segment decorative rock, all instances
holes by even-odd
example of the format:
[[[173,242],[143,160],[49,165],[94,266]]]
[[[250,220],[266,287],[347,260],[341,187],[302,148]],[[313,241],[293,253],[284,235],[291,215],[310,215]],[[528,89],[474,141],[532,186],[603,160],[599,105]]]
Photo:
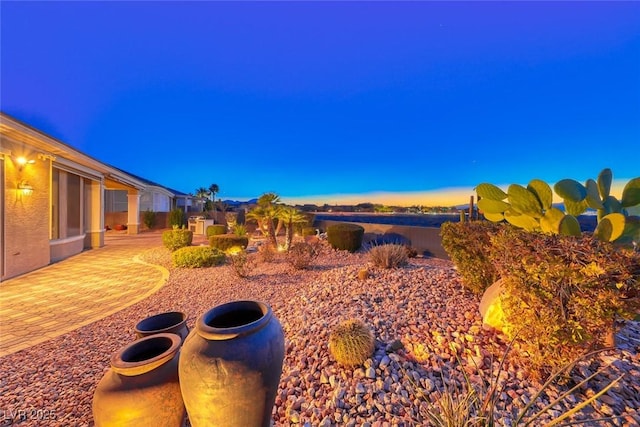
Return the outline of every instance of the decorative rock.
[[[376,372],[374,368],[372,367],[368,367],[366,371],[366,377],[371,379],[375,379],[376,377]]]
[[[384,355],[381,360],[379,366],[381,370],[383,370],[390,364],[391,360],[387,355]]]
[[[502,332],[504,325],[504,315],[502,308],[500,297],[504,291],[503,284],[503,280],[500,279],[486,289],[482,297],[479,308],[483,321],[483,327],[487,329],[494,329]]]

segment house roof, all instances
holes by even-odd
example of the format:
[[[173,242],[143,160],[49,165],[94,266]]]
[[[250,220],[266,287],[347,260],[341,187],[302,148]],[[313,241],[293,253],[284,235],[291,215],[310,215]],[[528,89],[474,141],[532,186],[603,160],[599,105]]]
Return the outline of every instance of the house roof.
[[[16,142],[31,146],[37,150],[40,156],[48,156],[57,162],[63,163],[70,161],[91,169],[102,174],[107,180],[140,190],[148,189],[148,187],[156,187],[164,191],[171,197],[189,197],[188,194],[175,190],[106,163],[86,154],[67,144],[3,112],[0,112],[0,135]]]

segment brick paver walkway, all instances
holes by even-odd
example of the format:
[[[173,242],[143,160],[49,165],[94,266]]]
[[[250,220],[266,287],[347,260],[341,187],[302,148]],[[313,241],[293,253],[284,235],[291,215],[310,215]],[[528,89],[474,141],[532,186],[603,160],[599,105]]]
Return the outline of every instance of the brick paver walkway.
[[[130,236],[123,234],[107,234],[104,247],[87,251],[36,271],[0,283],[0,357],[10,354],[56,337],[103,318],[148,297],[164,285],[168,276],[168,271],[162,267],[146,264],[135,257],[148,248],[161,245],[161,233],[155,232]]]

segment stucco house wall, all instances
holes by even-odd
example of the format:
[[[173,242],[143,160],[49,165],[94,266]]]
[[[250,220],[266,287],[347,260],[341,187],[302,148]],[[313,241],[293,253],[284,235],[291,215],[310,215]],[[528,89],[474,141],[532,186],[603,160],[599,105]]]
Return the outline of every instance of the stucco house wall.
[[[50,261],[49,244],[49,223],[50,219],[49,196],[50,169],[48,160],[37,159],[37,155],[33,151],[21,144],[12,141],[0,136],[0,142],[3,152],[12,154],[2,154],[4,165],[4,225],[3,242],[4,264],[3,278],[11,277],[46,266]],[[26,181],[33,189],[30,195],[17,188],[22,181]],[[21,167],[16,163],[19,156],[34,160],[34,164],[26,164]]]

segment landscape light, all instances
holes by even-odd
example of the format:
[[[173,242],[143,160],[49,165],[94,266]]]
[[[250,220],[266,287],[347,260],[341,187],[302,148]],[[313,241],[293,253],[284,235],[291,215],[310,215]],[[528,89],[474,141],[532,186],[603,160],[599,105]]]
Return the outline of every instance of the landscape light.
[[[18,189],[20,190],[22,194],[26,196],[30,196],[33,192],[33,188],[26,180],[22,180],[18,185]]]

